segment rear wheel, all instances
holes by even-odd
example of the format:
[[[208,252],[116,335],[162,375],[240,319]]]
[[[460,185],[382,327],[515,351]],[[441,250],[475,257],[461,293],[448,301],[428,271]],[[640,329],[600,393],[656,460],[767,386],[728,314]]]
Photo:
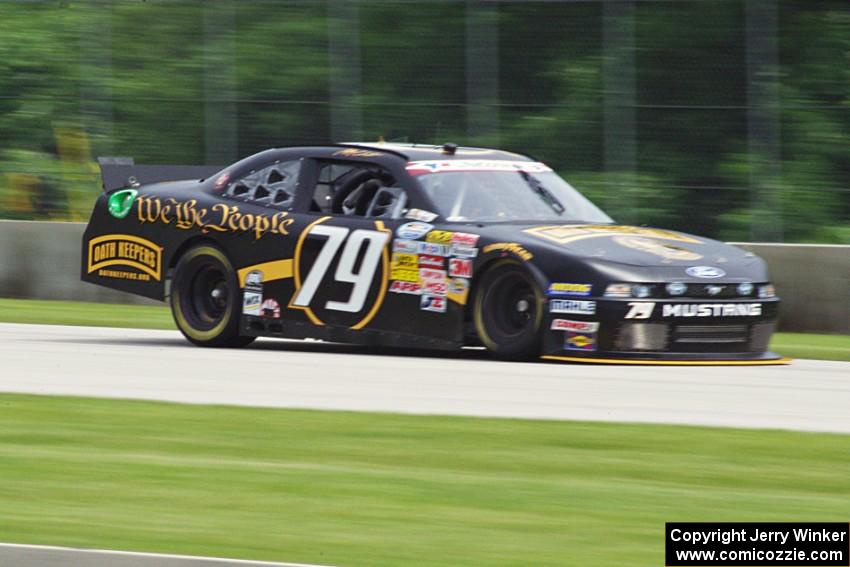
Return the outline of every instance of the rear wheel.
[[[229,260],[221,250],[211,245],[199,245],[189,250],[178,262],[172,282],[170,302],[173,316],[178,328],[188,340],[200,346],[217,347],[238,347],[248,345],[255,338],[238,335],[241,311],[241,292],[235,272]]]
[[[541,330],[545,301],[539,287],[526,269],[520,264],[512,260],[503,260],[482,275],[473,305],[473,318],[478,336],[487,349],[497,357],[509,360],[526,360],[537,356],[540,351]]]

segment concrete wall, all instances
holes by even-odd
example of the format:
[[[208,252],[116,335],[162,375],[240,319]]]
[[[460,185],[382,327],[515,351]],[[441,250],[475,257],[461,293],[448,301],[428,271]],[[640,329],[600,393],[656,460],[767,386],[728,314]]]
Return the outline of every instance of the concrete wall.
[[[81,282],[79,278],[81,241],[85,226],[81,223],[67,223],[16,221],[0,221],[0,297],[47,299],[64,299],[110,303],[158,303],[153,301]],[[839,333],[850,333],[850,246],[736,243],[759,255],[768,262],[774,282],[783,301],[780,329],[790,331],[813,331]]]
[[[773,282],[782,301],[780,329],[788,331],[811,331],[850,334],[850,246],[835,245],[732,243],[759,255],[768,262]]]
[[[110,303],[162,304],[151,300],[112,290],[80,281],[81,251],[83,233],[86,225],[82,223],[71,223],[24,221],[0,221],[0,297],[86,301]]]

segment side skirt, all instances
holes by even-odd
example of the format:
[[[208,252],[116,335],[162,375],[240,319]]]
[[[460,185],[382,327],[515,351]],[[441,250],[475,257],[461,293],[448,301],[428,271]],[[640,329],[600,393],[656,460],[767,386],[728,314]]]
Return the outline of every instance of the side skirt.
[[[330,325],[318,326],[311,323],[287,321],[251,316],[242,316],[241,334],[248,336],[276,338],[301,339],[316,339],[331,342],[371,346],[392,347],[458,351],[464,343],[453,341],[409,334],[368,329],[352,330],[347,327]]]

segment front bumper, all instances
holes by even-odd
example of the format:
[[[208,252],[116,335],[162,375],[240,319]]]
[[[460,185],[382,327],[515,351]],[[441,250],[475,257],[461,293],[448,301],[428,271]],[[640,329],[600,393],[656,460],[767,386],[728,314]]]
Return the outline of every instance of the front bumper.
[[[703,363],[754,364],[786,364],[788,360],[768,350],[778,314],[779,299],[760,300],[742,299],[709,301],[694,298],[648,300],[588,298],[577,303],[549,299],[543,357],[547,360],[579,361],[612,364],[647,364],[660,363],[699,364]]]
[[[578,356],[542,355],[541,359],[551,361],[572,362],[596,364],[625,365],[649,365],[698,366],[743,366],[766,365],[783,365],[792,363],[792,359],[770,352],[766,352],[760,357],[735,359],[701,358],[681,358],[677,355],[660,354],[655,358],[610,358],[602,356]]]

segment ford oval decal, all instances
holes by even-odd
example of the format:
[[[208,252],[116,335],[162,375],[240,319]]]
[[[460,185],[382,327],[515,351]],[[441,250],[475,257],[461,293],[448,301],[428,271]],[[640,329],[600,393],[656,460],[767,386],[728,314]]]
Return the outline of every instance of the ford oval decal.
[[[685,270],[688,275],[699,278],[717,278],[725,276],[726,272],[719,268],[708,266],[694,266]]]

